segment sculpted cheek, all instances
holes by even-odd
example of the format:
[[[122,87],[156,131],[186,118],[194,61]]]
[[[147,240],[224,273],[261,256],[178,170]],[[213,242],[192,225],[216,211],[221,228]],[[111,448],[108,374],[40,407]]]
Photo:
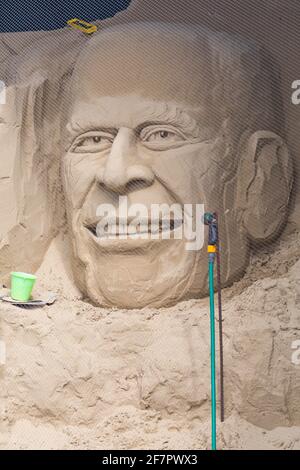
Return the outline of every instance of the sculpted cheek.
[[[88,159],[87,155],[78,155],[68,154],[65,159],[63,169],[63,174],[66,194],[69,202],[74,209],[81,206],[86,195],[89,189],[95,180],[98,169],[98,165],[95,158]]]
[[[158,179],[180,196],[182,202],[190,203],[199,201],[206,178],[205,176],[211,174],[215,171],[215,167],[212,148],[214,144],[198,144],[196,145],[189,145],[168,151],[162,152],[155,158],[152,164],[153,171]]]

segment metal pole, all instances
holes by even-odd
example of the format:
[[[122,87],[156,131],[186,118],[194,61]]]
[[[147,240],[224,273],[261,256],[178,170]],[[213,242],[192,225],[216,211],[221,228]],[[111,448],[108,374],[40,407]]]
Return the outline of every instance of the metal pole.
[[[225,403],[224,380],[224,365],[223,342],[223,328],[222,307],[221,284],[221,273],[220,252],[219,233],[218,216],[216,212],[215,214],[216,221],[217,227],[217,238],[216,247],[217,249],[216,253],[217,261],[217,281],[218,303],[219,338],[220,370],[220,419],[222,423],[225,418]]]

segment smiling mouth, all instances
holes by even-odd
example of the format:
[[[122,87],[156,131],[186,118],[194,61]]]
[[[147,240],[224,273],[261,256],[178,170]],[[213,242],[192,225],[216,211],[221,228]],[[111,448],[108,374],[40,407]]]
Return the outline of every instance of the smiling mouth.
[[[102,224],[100,221],[84,226],[96,239],[118,239],[127,237],[132,238],[137,238],[148,235],[149,237],[153,236],[157,239],[160,234],[172,234],[175,230],[180,228],[183,224],[183,219],[161,219],[158,221],[153,221],[148,219],[143,221],[141,220],[136,224],[126,222],[116,221],[113,223]]]

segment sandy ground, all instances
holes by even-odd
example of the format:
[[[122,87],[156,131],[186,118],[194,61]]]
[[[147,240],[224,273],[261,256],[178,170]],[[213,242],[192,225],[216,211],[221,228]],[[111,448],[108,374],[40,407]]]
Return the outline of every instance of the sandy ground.
[[[61,238],[53,243],[39,272],[35,298],[48,289],[58,295],[54,305],[36,309],[22,309],[4,303],[0,305],[0,337],[6,344],[6,364],[0,367],[1,388],[0,393],[1,418],[0,429],[0,449],[206,449],[210,446],[209,395],[209,324],[207,299],[185,301],[174,307],[162,309],[123,310],[98,308],[85,301],[73,287],[66,268],[62,261],[62,253],[66,254],[65,242]],[[253,256],[245,278],[224,290],[224,322],[226,389],[226,421],[218,424],[218,442],[221,449],[300,449],[300,366],[291,363],[291,343],[300,338],[300,238],[298,233],[286,233],[279,242]]]
[[[205,422],[190,426],[181,421],[174,422],[160,417],[158,413],[154,413],[124,407],[97,424],[94,429],[84,426],[65,426],[29,420],[19,420],[11,427],[9,431],[1,434],[1,449],[32,449],[36,450],[75,449],[122,450],[126,449],[191,450],[197,449],[202,450],[209,449],[210,443],[210,422]],[[279,428],[269,431],[256,427],[237,417],[231,417],[219,426],[218,437],[218,449],[294,450],[300,450],[300,427]]]

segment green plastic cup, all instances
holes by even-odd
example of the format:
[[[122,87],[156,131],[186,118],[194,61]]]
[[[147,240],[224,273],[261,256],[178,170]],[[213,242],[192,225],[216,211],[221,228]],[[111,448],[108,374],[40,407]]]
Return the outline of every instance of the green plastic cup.
[[[11,272],[11,298],[15,300],[27,302],[30,298],[36,280],[36,276],[27,273],[19,272]]]

